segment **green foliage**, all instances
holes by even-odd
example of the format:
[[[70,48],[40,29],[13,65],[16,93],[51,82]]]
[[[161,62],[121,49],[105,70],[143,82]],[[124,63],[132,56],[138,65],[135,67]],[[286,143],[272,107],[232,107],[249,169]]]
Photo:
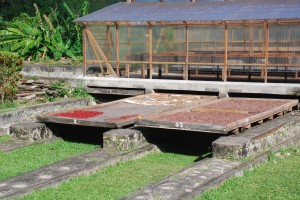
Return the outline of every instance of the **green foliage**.
[[[6,100],[7,101],[11,101],[13,100],[18,88],[17,86],[19,79],[20,81],[21,76],[19,72],[21,71],[23,62],[21,58],[17,55],[12,53],[4,52],[0,52],[0,93],[1,103],[4,104]]]
[[[77,98],[83,98],[90,97],[90,96],[87,92],[85,87],[82,86],[72,87],[68,84],[62,81],[57,81],[51,83],[52,88],[58,93],[57,97]],[[58,98],[51,96],[46,96],[46,99],[51,102],[56,100]]]
[[[0,181],[26,172],[31,171],[36,169],[67,158],[74,155],[85,152],[93,150],[99,146],[96,145],[68,142],[64,141],[57,141],[52,143],[36,145],[22,148],[11,152],[3,153],[0,152]]]
[[[39,6],[40,9],[42,14],[49,13],[53,7],[58,10],[61,14],[61,18],[65,17],[66,12],[63,7],[63,1],[57,0],[25,0],[27,1],[21,0],[3,0],[1,1],[0,2],[0,16],[3,16],[5,20],[10,20],[17,16],[21,13],[33,13],[35,9],[31,6],[35,3]],[[111,4],[127,0],[88,0],[88,3],[91,5],[89,9],[89,13],[95,11]],[[85,0],[65,0],[65,1],[70,7],[73,12],[80,10],[81,6]]]
[[[5,22],[6,29],[0,30],[0,45],[3,47],[8,45],[10,52],[17,52],[26,59],[43,60],[51,59],[58,60],[64,57],[75,59],[75,56],[81,56],[81,28],[79,24],[73,22],[74,19],[87,14],[88,6],[87,0],[86,2],[85,0],[79,13],[73,13],[69,7],[65,2],[63,4],[66,11],[66,16],[60,20],[60,14],[56,9],[52,9],[49,15],[42,15],[37,5],[34,3],[35,12],[35,16],[31,17],[27,14],[22,14],[18,17],[14,19],[12,23]]]

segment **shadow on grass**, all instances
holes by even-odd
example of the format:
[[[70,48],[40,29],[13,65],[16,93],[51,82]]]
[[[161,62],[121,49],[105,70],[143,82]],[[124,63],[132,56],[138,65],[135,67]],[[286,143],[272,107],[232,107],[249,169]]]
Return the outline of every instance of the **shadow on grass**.
[[[204,133],[179,130],[169,130],[150,128],[139,128],[144,133],[146,138],[148,142],[157,145],[161,151],[165,152],[169,152],[179,154],[195,156],[200,156],[195,162],[211,156],[212,148],[212,142],[222,135],[214,134]]]
[[[169,130],[150,128],[138,128],[144,135],[149,143],[157,145],[160,150],[164,152],[186,155],[195,156],[199,156],[195,162],[211,156],[212,148],[212,142],[222,135],[216,134],[206,133],[194,132],[179,130]],[[109,129],[94,127],[79,126],[60,124],[48,123],[47,125],[53,132],[57,137],[60,137],[64,140],[73,142],[93,144],[99,145],[103,146],[103,133],[109,130]]]
[[[93,144],[98,145],[103,145],[103,133],[109,130],[109,129],[102,128],[96,127],[78,126],[62,124],[48,123],[47,122],[47,127],[53,132],[55,136],[60,137],[64,140],[67,141],[81,143]]]

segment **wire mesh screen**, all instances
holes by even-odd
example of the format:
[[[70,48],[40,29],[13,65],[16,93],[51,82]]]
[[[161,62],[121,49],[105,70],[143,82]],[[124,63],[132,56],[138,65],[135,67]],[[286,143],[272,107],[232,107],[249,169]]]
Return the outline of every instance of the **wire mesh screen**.
[[[215,65],[219,63],[224,63],[224,26],[218,26],[215,25],[211,26],[192,26],[188,28],[189,34],[189,63],[193,63],[214,64]]]
[[[263,25],[257,25],[253,26],[250,25],[246,26],[228,26],[228,64],[231,65],[254,65],[252,66],[263,64],[265,63],[265,33]]]
[[[156,62],[184,62],[185,60],[185,55],[186,47],[185,43],[186,39],[186,34],[185,27],[183,26],[154,26],[152,29],[152,51],[153,61]]]
[[[146,26],[120,26],[119,29],[119,49],[120,61],[141,61],[145,60],[144,58],[148,51],[147,48],[147,44],[149,36],[148,33],[148,27]]]
[[[269,65],[273,66],[282,67],[280,68],[285,70],[285,66],[290,68],[295,67],[300,67],[300,24],[275,24],[269,26]]]

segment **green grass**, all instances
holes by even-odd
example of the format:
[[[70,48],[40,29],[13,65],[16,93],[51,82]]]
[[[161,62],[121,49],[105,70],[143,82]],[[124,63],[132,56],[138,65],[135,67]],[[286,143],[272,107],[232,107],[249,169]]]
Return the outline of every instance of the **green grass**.
[[[259,166],[255,169],[251,171],[246,171],[243,177],[236,177],[226,181],[223,185],[216,189],[214,189],[204,193],[201,197],[195,198],[198,200],[222,200],[226,199],[235,200],[237,199],[242,200],[264,199],[277,200],[293,200],[300,199],[300,155],[299,151],[290,150],[291,156],[285,156],[285,158],[279,158],[272,156],[272,159],[268,162]]]
[[[3,135],[1,136],[0,137],[0,143],[5,143],[9,141],[11,140],[9,139],[11,139],[9,135]]]
[[[19,107],[18,106],[18,104],[14,102],[6,102],[4,103],[0,103],[0,113],[3,113],[9,111],[13,108]]]
[[[156,153],[134,161],[129,161],[115,166],[109,167],[95,174],[84,177],[74,178],[67,182],[62,183],[58,188],[49,188],[45,190],[35,192],[28,196],[24,197],[24,199],[47,199],[51,200],[56,199],[99,199],[104,200],[118,199],[128,194],[145,185],[158,180],[175,172],[188,165],[192,164],[197,158],[196,156],[190,156],[168,153]]]
[[[96,145],[86,144],[74,143],[63,141],[57,141],[52,143],[44,144],[34,145],[27,147],[22,148],[14,151],[4,153],[0,152],[0,180],[2,180],[36,169],[67,158],[73,155],[92,150],[96,148]]]

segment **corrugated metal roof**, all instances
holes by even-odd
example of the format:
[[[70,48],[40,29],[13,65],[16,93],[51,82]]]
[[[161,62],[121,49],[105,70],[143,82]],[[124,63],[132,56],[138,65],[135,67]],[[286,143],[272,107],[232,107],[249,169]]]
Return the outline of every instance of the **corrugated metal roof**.
[[[110,21],[116,22],[121,21],[173,21],[171,22],[180,21],[219,21],[254,20],[277,19],[300,19],[300,0],[242,0],[238,1],[211,2],[185,3],[144,3],[140,2],[128,3],[118,3],[104,8],[88,15],[80,18],[74,21],[81,22],[99,21],[103,22]]]

